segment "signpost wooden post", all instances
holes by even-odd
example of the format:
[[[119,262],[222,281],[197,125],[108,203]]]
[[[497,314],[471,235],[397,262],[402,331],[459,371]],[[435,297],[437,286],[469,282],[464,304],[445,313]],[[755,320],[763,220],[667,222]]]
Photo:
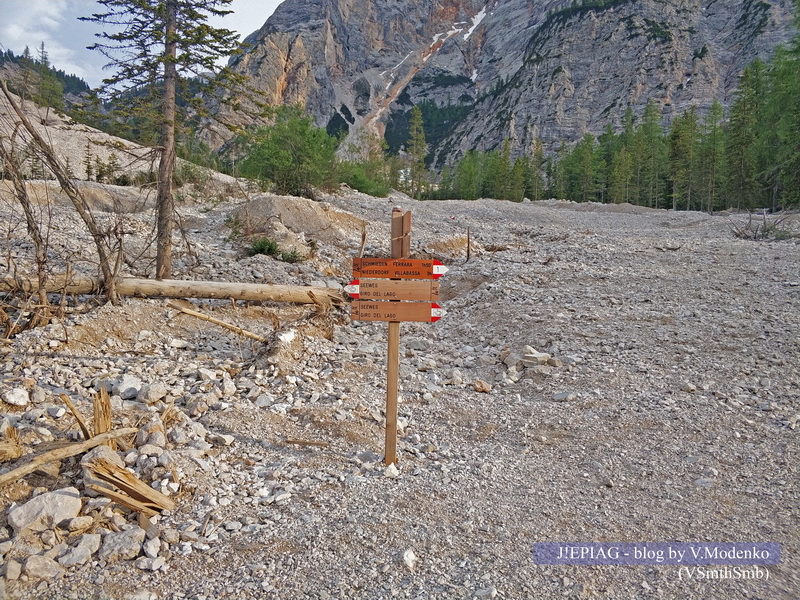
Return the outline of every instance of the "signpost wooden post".
[[[406,321],[427,322],[436,322],[446,313],[436,302],[439,298],[439,285],[436,280],[447,271],[447,267],[435,260],[410,259],[411,211],[403,213],[398,207],[392,210],[391,227],[391,258],[353,258],[353,280],[344,290],[355,299],[352,304],[351,315],[352,320],[375,321],[388,321],[387,383],[385,452],[384,461],[387,466],[397,462],[397,410],[399,379],[399,356],[400,322]]]
[[[388,326],[387,377],[386,418],[385,447],[384,461],[387,466],[396,462],[397,430],[397,405],[399,381],[399,354],[400,320],[391,320]],[[396,208],[392,210],[391,227],[391,250],[392,258],[407,258],[410,252],[411,212],[407,212],[405,216],[400,209]]]

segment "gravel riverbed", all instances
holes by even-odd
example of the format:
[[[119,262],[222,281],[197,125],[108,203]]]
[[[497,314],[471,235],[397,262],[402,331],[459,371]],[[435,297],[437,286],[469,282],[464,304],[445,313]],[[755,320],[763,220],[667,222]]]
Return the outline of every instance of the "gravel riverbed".
[[[16,427],[26,448],[79,438],[76,425],[58,397],[65,392],[85,415],[91,415],[93,393],[105,386],[112,395],[114,425],[140,428],[132,447],[115,453],[135,474],[176,501],[175,510],[149,520],[87,494],[80,458],[65,460],[59,470],[33,474],[0,489],[0,549],[5,597],[18,599],[415,598],[793,600],[800,597],[800,557],[797,435],[800,416],[800,237],[762,242],[736,238],[731,227],[744,217],[565,202],[416,202],[398,194],[382,200],[347,191],[319,202],[271,197],[181,207],[191,251],[176,258],[182,278],[342,287],[350,281],[350,259],[360,252],[362,222],[366,233],[365,256],[387,256],[390,212],[395,204],[413,212],[412,256],[440,259],[450,269],[440,282],[446,316],[435,324],[402,324],[399,462],[395,471],[382,465],[387,324],[349,321],[349,309],[195,301],[194,308],[271,339],[264,345],[168,308],[163,300],[131,298],[71,315],[0,346],[3,427]],[[535,564],[532,545],[538,542],[774,542],[781,545],[781,563],[762,567],[765,577],[739,577],[660,564],[633,566],[563,566]],[[76,221],[58,202],[50,212],[52,264],[89,270],[93,255]],[[81,501],[69,517],[23,525],[12,513],[36,499],[72,488]],[[133,275],[147,275],[151,212],[123,214]],[[263,232],[312,257],[294,264],[242,252],[249,236]],[[31,251],[22,227],[6,235],[5,269],[24,264]],[[7,223],[24,223],[8,201],[0,206]],[[782,225],[797,234],[797,220]]]

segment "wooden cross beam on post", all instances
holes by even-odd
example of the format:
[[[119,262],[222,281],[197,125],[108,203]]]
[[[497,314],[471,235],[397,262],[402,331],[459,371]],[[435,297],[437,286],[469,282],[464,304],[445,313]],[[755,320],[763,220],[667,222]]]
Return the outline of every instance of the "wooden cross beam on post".
[[[397,412],[399,377],[399,357],[400,321],[433,322],[439,320],[445,312],[437,303],[439,292],[438,279],[447,271],[447,267],[434,260],[410,259],[411,211],[405,213],[399,208],[393,208],[391,222],[391,259],[369,258],[353,258],[353,275],[359,277],[346,286],[345,291],[358,300],[353,301],[351,316],[352,320],[377,321],[388,321],[387,383],[385,452],[384,461],[387,466],[397,462]]]

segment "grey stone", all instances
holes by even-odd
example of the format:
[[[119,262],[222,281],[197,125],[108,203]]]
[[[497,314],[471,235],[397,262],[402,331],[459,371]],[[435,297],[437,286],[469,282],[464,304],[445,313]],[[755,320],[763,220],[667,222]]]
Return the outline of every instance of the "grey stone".
[[[134,444],[137,448],[149,443],[150,443],[150,436],[156,432],[165,433],[164,424],[158,416],[152,418],[149,422],[139,428],[135,437]]]
[[[207,437],[209,442],[214,444],[218,446],[229,446],[233,444],[236,438],[234,436],[226,434],[212,434]]]
[[[220,391],[224,397],[228,397],[232,396],[236,393],[237,389],[235,384],[230,378],[224,378],[220,384]]]
[[[47,411],[48,415],[54,419],[59,419],[63,417],[66,413],[66,409],[63,408],[63,407],[54,406],[48,407]]]
[[[50,580],[62,576],[66,570],[60,564],[51,558],[39,555],[29,556],[25,562],[23,572],[26,575],[32,580],[40,580],[38,579]]]
[[[410,338],[405,342],[406,347],[413,350],[421,351],[425,351],[429,350],[432,346],[432,342],[428,339],[424,338]]]
[[[255,406],[259,408],[265,408],[270,406],[274,404],[275,399],[273,395],[266,393],[258,395],[255,401]]]
[[[79,516],[69,520],[66,524],[66,529],[70,532],[74,532],[86,529],[91,526],[94,522],[93,517],[89,516]]]
[[[62,521],[79,516],[82,504],[79,491],[74,487],[69,487],[52,492],[40,494],[22,505],[15,507],[8,511],[8,522],[14,530],[16,535],[29,531],[39,532],[53,527]]]
[[[110,562],[121,560],[129,560],[137,557],[142,550],[142,545],[146,536],[145,530],[137,526],[135,526],[125,531],[106,534],[98,555],[100,559]]]
[[[119,380],[112,385],[112,393],[118,396],[124,400],[128,400],[136,398],[142,386],[141,380],[135,376],[126,374]]]
[[[86,534],[81,537],[77,545],[66,554],[57,560],[64,567],[71,567],[85,564],[91,559],[92,555],[98,551],[103,537],[99,534]]]
[[[568,392],[561,392],[553,394],[553,400],[557,402],[567,402],[574,401],[577,397],[576,393]]]
[[[143,445],[138,448],[140,455],[148,456],[159,457],[165,452],[164,448],[159,446],[147,443]]]
[[[215,371],[210,369],[204,368],[198,369],[198,374],[199,378],[203,381],[214,381],[217,379],[217,375]]]
[[[167,396],[168,390],[164,384],[160,382],[154,382],[142,386],[138,393],[137,399],[141,402],[148,404],[153,404],[161,400]]]
[[[12,581],[18,580],[22,572],[22,564],[12,559],[6,562],[5,579]]]
[[[15,388],[5,391],[2,395],[2,400],[6,403],[10,405],[23,407],[28,405],[30,402],[29,392],[24,388]]]
[[[135,561],[135,567],[141,570],[152,571],[156,571],[163,567],[166,563],[166,560],[162,557],[153,558],[145,557],[141,557]]]
[[[152,559],[158,557],[161,546],[161,541],[157,536],[147,540],[143,545],[143,551],[146,557],[147,557]]]
[[[522,358],[522,364],[526,367],[533,367],[537,365],[546,365],[551,358],[551,354],[535,351],[526,346],[526,351]]]

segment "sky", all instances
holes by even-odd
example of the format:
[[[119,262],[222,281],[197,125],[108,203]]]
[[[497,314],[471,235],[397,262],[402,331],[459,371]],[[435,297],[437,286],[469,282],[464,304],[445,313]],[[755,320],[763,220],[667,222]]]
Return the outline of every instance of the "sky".
[[[98,24],[79,21],[78,17],[100,12],[103,7],[93,0],[0,0],[0,48],[11,51],[20,56],[27,45],[35,57],[43,41],[52,66],[83,78],[91,87],[97,87],[108,73],[103,71],[103,67],[108,61],[99,51],[88,51],[85,47],[97,41],[94,35],[98,30]],[[228,9],[235,11],[226,17],[210,21],[213,26],[226,28],[238,32],[241,39],[260,28],[282,0],[233,0]]]

